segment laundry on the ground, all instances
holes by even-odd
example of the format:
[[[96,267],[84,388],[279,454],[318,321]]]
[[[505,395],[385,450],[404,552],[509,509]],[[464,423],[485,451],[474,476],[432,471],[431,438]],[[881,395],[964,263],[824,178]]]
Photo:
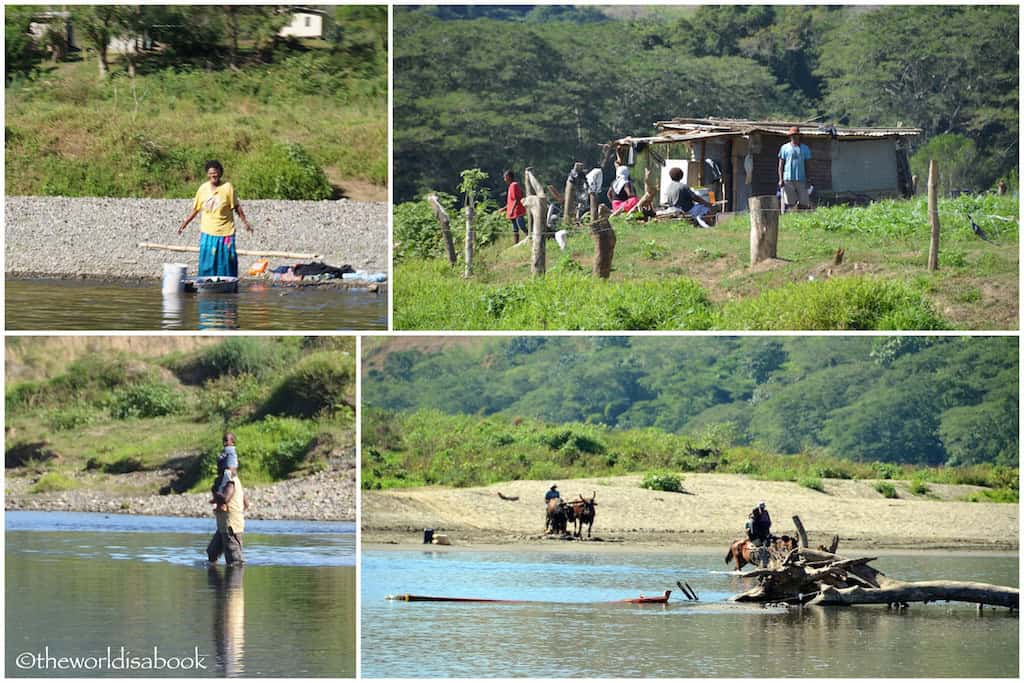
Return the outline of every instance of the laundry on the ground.
[[[346,264],[340,267],[336,267],[322,262],[314,262],[278,266],[267,270],[277,282],[313,282],[338,279],[353,280],[363,280],[373,282],[382,282],[387,280],[386,275],[382,273],[367,273],[355,270],[351,265]]]

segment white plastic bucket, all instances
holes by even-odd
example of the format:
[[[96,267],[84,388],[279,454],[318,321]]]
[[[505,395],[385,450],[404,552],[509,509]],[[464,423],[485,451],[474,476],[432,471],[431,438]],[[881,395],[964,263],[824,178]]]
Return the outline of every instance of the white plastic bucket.
[[[180,293],[184,292],[184,281],[187,271],[187,264],[175,263],[165,263],[163,266],[163,274],[162,293]]]

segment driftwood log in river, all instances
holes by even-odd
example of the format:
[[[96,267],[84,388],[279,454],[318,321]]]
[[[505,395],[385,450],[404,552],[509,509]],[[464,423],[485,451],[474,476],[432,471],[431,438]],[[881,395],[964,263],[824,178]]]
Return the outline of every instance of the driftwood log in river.
[[[954,580],[939,580],[910,582],[893,579],[869,565],[876,557],[846,558],[822,549],[816,550],[801,546],[781,557],[773,556],[768,567],[748,572],[744,576],[758,579],[758,586],[731,598],[738,602],[779,603],[837,606],[868,604],[887,604],[902,608],[913,602],[962,601],[984,606],[1006,607],[1015,610],[1019,608],[1019,588]]]

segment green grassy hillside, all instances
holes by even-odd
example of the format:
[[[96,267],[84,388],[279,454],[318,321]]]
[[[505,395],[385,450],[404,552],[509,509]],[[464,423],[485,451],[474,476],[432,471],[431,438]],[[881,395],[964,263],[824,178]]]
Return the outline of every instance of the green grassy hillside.
[[[353,446],[355,377],[354,338],[235,337],[193,349],[159,353],[155,348],[132,354],[113,343],[105,350],[95,348],[43,378],[9,383],[6,392],[6,465],[8,476],[34,476],[35,492],[84,486],[115,492],[134,483],[117,475],[162,472],[164,492],[202,489],[210,483],[224,430],[236,432],[242,470],[248,483],[265,483],[318,470]],[[142,492],[156,493],[145,488],[158,480],[141,477]]]

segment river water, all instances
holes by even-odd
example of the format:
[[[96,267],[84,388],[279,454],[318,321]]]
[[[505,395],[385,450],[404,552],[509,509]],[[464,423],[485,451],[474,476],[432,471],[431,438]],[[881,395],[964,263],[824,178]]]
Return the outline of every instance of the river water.
[[[362,676],[376,677],[1018,677],[1019,620],[1007,610],[988,609],[979,615],[973,606],[952,604],[913,605],[905,612],[889,611],[884,607],[769,609],[726,602],[729,597],[752,586],[752,581],[728,573],[719,553],[586,553],[369,550],[362,553]],[[1017,586],[1018,556],[950,556],[943,554],[885,555],[871,564],[892,577],[910,580],[954,578]],[[520,604],[417,603],[384,600],[387,595],[402,593],[537,601]],[[688,602],[675,590],[668,605],[600,604],[631,597],[660,595],[680,579],[692,585],[701,601]]]
[[[6,330],[385,330],[387,326],[387,294],[371,293],[364,289],[340,289],[329,287],[274,287],[262,282],[243,282],[237,294],[197,294],[163,295],[158,281],[138,284],[106,283],[85,280],[7,279],[5,284]]]
[[[354,524],[290,521],[247,521],[244,538],[246,563],[242,568],[206,567],[205,550],[214,525],[212,519],[176,518],[76,513],[6,512],[6,676],[142,676],[353,677],[355,673],[356,594]],[[205,668],[195,665],[197,651]]]

